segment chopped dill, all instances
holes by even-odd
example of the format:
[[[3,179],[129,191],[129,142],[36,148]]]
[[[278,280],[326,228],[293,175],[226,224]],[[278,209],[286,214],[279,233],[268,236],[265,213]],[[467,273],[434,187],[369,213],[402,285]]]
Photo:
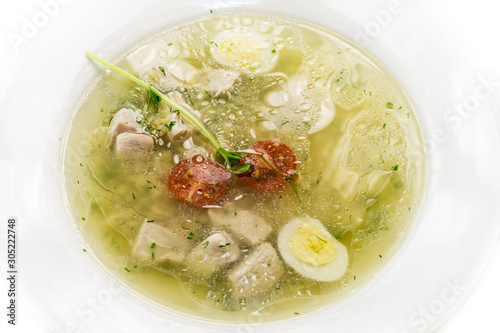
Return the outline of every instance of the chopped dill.
[[[165,124],[165,127],[167,127],[168,131],[171,131],[173,126],[176,124],[176,121],[171,121],[167,124]]]
[[[323,242],[327,242],[327,241],[321,238],[317,235],[316,236],[319,240]]]

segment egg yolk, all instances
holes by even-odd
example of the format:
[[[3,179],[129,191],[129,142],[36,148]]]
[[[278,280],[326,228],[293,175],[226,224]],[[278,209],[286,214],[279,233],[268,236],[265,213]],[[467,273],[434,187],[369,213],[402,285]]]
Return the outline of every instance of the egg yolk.
[[[336,258],[337,249],[333,241],[333,237],[328,233],[317,226],[306,223],[300,226],[295,230],[290,238],[289,243],[290,250],[293,256],[298,260],[306,264],[313,266],[318,266],[330,263]]]

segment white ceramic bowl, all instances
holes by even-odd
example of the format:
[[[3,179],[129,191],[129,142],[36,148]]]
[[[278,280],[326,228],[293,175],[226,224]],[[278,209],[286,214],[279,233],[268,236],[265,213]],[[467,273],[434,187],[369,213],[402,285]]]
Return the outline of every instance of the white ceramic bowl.
[[[54,0],[35,2],[6,34],[9,64],[3,71],[9,73],[0,94],[2,104],[0,130],[1,219],[12,216],[17,219],[20,298],[44,332],[132,332],[145,331],[193,332],[302,332],[306,330],[373,333],[432,332],[453,311],[475,283],[499,235],[499,211],[493,203],[499,195],[500,173],[498,110],[499,84],[494,77],[474,72],[449,40],[449,35],[425,5],[407,1],[305,1],[286,0],[210,1],[193,0],[177,1],[96,1],[74,2]],[[142,39],[167,26],[207,14],[211,9],[216,13],[234,11],[268,12],[297,17],[317,23],[340,33],[361,45],[392,71],[408,93],[415,106],[424,131],[427,153],[428,183],[423,205],[411,234],[396,256],[368,283],[343,300],[313,313],[284,321],[264,324],[251,316],[247,322],[232,325],[194,319],[172,311],[165,311],[141,299],[130,290],[113,280],[92,256],[82,253],[83,242],[73,229],[64,201],[61,151],[66,127],[82,94],[98,73],[98,68],[83,55],[87,49],[113,59]],[[6,255],[2,249],[0,266],[5,269]]]

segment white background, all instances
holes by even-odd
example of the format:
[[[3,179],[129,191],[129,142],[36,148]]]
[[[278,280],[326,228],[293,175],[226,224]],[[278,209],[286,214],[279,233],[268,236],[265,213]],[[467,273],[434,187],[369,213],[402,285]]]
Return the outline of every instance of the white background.
[[[500,39],[498,35],[500,31],[500,21],[498,17],[500,6],[499,1],[483,0],[468,1],[464,0],[438,0],[436,1],[426,1],[436,7],[436,12],[443,17],[444,22],[448,22],[450,32],[455,35],[456,40],[464,53],[468,55],[474,66],[485,72],[492,71],[498,76],[500,72]],[[463,304],[441,328],[437,333],[488,332],[500,332],[499,308],[498,303],[500,296],[500,248],[497,243],[495,252],[487,268],[475,288],[465,300]],[[492,198],[492,204],[498,204],[498,198]]]
[[[464,53],[468,55],[473,65],[483,72],[493,71],[497,74],[496,79],[500,74],[500,21],[498,17],[499,2],[488,0],[477,0],[473,1],[459,0],[424,0],[445,23]],[[466,298],[464,303],[452,317],[437,333],[487,332],[500,332],[500,320],[498,320],[498,306],[497,301],[500,297],[500,248],[498,245],[489,265],[471,294]],[[20,25],[22,17],[28,16],[34,9],[38,9],[38,1],[30,0],[16,1],[2,1],[0,12],[0,78],[4,79],[9,69],[9,64],[15,61],[15,55],[12,51],[7,39],[7,33]],[[0,332],[39,332],[38,323],[34,322],[27,309],[20,304],[19,320],[23,326],[14,328],[5,325],[4,310],[0,311]],[[0,307],[4,309],[7,286],[3,271],[0,280]],[[5,81],[0,80],[0,100],[5,91]],[[492,198],[492,204],[497,204],[499,198]],[[1,250],[6,249],[2,238]],[[0,212],[2,220],[7,212]],[[383,4],[387,1],[379,1]]]

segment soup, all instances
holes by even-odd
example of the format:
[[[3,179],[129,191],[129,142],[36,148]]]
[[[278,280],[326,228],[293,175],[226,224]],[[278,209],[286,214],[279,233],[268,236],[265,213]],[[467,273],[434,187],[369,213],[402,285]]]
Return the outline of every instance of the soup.
[[[405,94],[386,69],[353,44],[338,35],[309,23],[285,17],[251,14],[212,15],[161,32],[124,53],[116,65],[140,79],[144,86],[113,70],[106,69],[83,96],[68,130],[65,155],[65,182],[71,209],[86,243],[84,251],[94,255],[110,273],[145,298],[161,306],[190,315],[218,320],[239,321],[258,315],[260,320],[275,320],[304,314],[336,301],[365,282],[388,261],[408,234],[424,187],[425,170],[423,142],[415,112]]]

